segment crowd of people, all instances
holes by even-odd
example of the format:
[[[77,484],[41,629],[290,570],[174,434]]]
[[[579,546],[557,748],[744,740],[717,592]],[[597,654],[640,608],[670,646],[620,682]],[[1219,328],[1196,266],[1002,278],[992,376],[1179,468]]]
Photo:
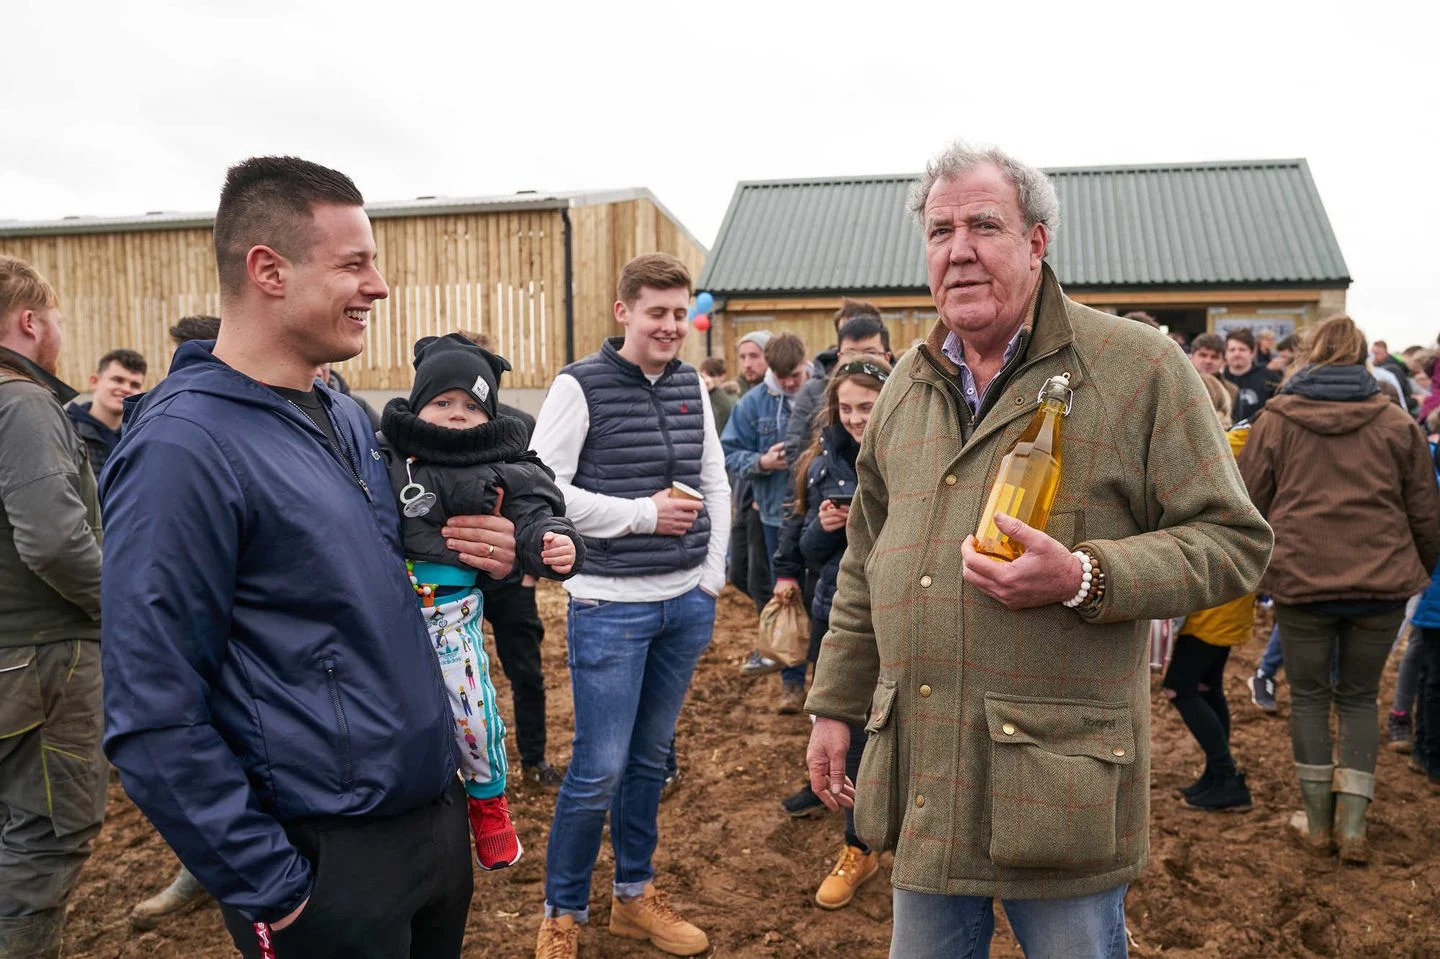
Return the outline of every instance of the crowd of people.
[[[1440,500],[1434,348],[1394,356],[1341,315],[1281,339],[1240,325],[1178,344],[1148,315],[1111,316],[1068,299],[1046,261],[1060,209],[1047,177],[1003,152],[954,144],[930,163],[912,195],[939,322],[898,357],[876,304],[845,298],[823,350],[786,331],[750,330],[737,339],[733,380],[724,357],[682,362],[694,281],[675,257],[646,253],[623,266],[613,311],[620,333],[557,374],[535,419],[499,401],[509,363],[473,331],[419,340],[412,390],[375,413],[330,366],[360,354],[373,302],[388,295],[360,192],[344,174],[295,158],[253,158],[230,168],[214,222],[222,315],[180,319],[169,373],[146,392],[146,359],[122,348],[100,358],[84,405],[55,374],[63,340],[62,294],[22,260],[0,262],[0,959],[58,957],[67,901],[102,823],[109,766],[181,861],[172,882],[133,911],[140,929],[212,895],[241,956],[459,956],[472,894],[472,865],[503,870],[524,856],[506,799],[510,763],[481,623],[488,620],[507,677],[522,777],[557,792],[537,918],[536,959],[576,957],[606,824],[615,855],[608,931],[678,956],[705,953],[711,940],[667,895],[654,866],[659,805],[684,775],[675,727],[727,581],[755,604],[800,604],[810,617],[809,655],[779,662],[756,645],[740,672],[776,682],[776,711],[813,722],[801,786],[776,782],[776,803],[795,818],[844,810],[834,863],[817,863],[816,905],[843,909],[893,850],[893,957],[986,956],[998,897],[1027,956],[1125,956],[1124,893],[1148,859],[1150,622],[1171,621],[1177,634],[1160,686],[1206,759],[1177,801],[1216,814],[1252,808],[1242,761],[1232,753],[1224,677],[1230,649],[1251,638],[1259,607],[1274,609],[1272,647],[1248,682],[1255,706],[1272,712],[1282,662],[1290,684],[1299,843],[1362,864],[1381,738],[1440,786]],[[1066,383],[1064,471],[1044,529],[982,511],[998,466],[1054,379]],[[549,763],[536,582],[544,577],[564,584],[574,725],[568,767]],[[1400,684],[1382,737],[1376,705],[1383,666],[1403,644]],[[990,518],[1021,555],[1006,563],[976,551],[972,533]]]

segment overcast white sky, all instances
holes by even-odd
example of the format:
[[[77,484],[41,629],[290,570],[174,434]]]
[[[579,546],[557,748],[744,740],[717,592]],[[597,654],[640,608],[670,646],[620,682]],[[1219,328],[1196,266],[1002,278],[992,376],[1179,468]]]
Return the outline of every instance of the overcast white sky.
[[[1307,157],[1353,278],[1349,309],[1369,334],[1399,345],[1433,341],[1440,324],[1440,271],[1426,239],[1440,215],[1434,180],[1440,95],[1435,69],[1434,17],[1424,4],[1121,3],[829,2],[440,4],[424,0],[264,3],[210,0],[69,3],[7,0],[4,7],[5,52],[0,62],[0,220],[213,209],[226,165],[251,154],[287,152],[349,172],[370,200],[647,185],[702,241],[711,243],[737,180],[913,171],[953,137],[995,143],[1038,166],[1289,157]]]

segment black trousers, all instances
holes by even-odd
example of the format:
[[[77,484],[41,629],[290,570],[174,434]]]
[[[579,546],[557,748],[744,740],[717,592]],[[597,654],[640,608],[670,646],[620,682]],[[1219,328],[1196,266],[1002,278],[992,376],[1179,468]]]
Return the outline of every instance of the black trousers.
[[[544,638],[544,628],[538,612],[535,588],[515,583],[501,585],[485,593],[484,617],[491,625],[501,666],[511,685],[515,735],[522,766],[534,766],[544,762],[547,749],[546,694],[541,657],[541,645]]]
[[[737,512],[732,525],[729,556],[729,582],[752,598],[758,612],[762,610],[773,594],[770,573],[770,559],[764,535],[763,525],[758,510],[748,507]]]
[[[1440,630],[1426,627],[1418,636],[1412,635],[1411,642],[1423,642],[1415,712],[1415,731],[1413,737],[1413,751],[1417,761],[1429,776],[1440,776]]]
[[[1231,647],[1211,645],[1192,635],[1182,633],[1176,640],[1170,663],[1161,685],[1173,693],[1172,703],[1190,732],[1205,753],[1207,768],[1213,772],[1234,773],[1235,765],[1229,746],[1230,732],[1230,716],[1223,688],[1225,667],[1231,651]]]
[[[294,923],[277,932],[256,925],[222,904],[223,919],[235,945],[245,959],[433,959],[459,959],[472,892],[472,855],[464,792],[458,778],[444,796],[417,809],[394,817],[341,817],[293,822],[284,826],[291,841],[312,865],[315,885],[305,909]],[[263,937],[268,934],[270,953],[262,951]]]

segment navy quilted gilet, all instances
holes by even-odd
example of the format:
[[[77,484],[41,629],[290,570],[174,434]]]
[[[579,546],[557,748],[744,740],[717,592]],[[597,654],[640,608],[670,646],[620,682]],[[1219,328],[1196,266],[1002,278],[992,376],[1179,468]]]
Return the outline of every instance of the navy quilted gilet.
[[[633,499],[652,495],[678,481],[700,490],[705,422],[701,382],[695,368],[676,359],[653,385],[638,366],[619,355],[620,337],[607,338],[600,351],[565,367],[561,372],[575,378],[583,389],[589,412],[589,429],[572,484],[600,494]],[[711,523],[704,508],[689,531],[682,536],[631,535],[615,539],[586,539],[585,574],[622,577],[654,575],[697,567],[706,559]]]

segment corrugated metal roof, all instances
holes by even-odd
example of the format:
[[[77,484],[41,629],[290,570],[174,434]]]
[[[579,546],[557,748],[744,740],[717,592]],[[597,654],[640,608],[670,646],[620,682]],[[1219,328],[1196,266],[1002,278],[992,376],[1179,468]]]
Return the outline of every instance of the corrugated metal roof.
[[[1047,169],[1061,201],[1061,226],[1048,258],[1062,283],[1075,288],[1207,285],[1348,285],[1348,271],[1305,160],[1292,159]],[[917,175],[904,175],[742,182],[737,187],[699,285],[718,294],[778,294],[923,291],[927,289],[921,233],[906,209],[907,194]]]
[[[411,216],[458,215],[483,212],[487,213],[584,207],[640,199],[649,200],[698,247],[705,249],[661,202],[645,187],[603,191],[529,191],[495,196],[459,197],[428,196],[405,201],[382,201],[367,204],[366,209],[372,219],[397,218]],[[212,227],[214,212],[180,212],[158,211],[138,216],[110,217],[75,216],[45,221],[0,220],[0,237],[104,233]]]

